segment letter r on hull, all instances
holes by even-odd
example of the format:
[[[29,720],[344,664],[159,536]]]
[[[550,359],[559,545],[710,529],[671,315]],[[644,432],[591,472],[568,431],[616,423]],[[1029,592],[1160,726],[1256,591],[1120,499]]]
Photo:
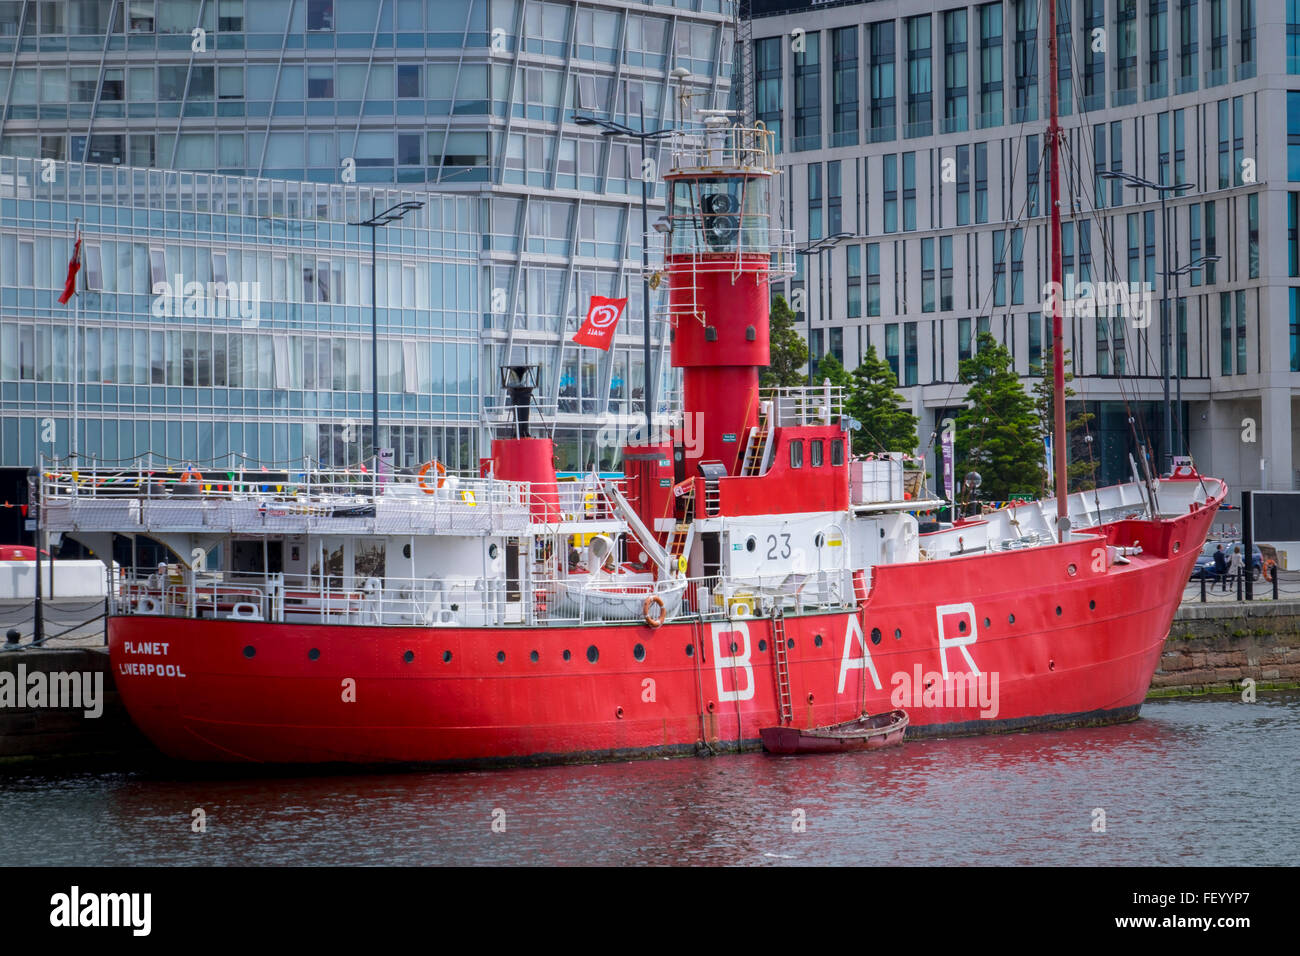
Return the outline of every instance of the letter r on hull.
[[[958,648],[965,659],[971,673],[977,676],[981,673],[965,646],[977,641],[976,626],[976,614],[972,602],[955,604],[936,606],[939,647],[942,675],[945,680],[949,677],[947,654],[948,648]],[[950,638],[945,634],[945,618],[964,617],[968,623],[967,629]],[[954,622],[954,630],[959,629],[959,624]]]

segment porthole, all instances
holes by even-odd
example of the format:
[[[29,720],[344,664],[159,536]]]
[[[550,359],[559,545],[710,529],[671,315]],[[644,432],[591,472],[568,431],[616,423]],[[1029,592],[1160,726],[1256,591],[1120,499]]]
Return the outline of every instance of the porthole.
[[[243,654],[246,658],[250,659],[254,657],[256,652],[254,647],[252,645],[248,645],[243,648]]]
[[[1057,616],[1061,616],[1063,612],[1062,611],[1062,607],[1060,606],[1056,606],[1055,611],[1055,612]]]
[[[1077,573],[1077,566],[1072,563],[1067,566],[1067,574],[1070,576],[1075,576]]]
[[[638,642],[633,649],[633,653],[635,660],[639,662],[645,660],[646,652],[644,646]]]
[[[754,536],[748,536],[746,543],[746,551],[753,553],[756,549],[756,540]]]
[[[1096,610],[1096,604],[1095,600],[1090,600],[1089,605],[1089,610]]]
[[[452,659],[452,652],[449,650],[445,650],[443,654],[443,659],[444,663],[449,663]]]
[[[819,532],[815,535],[814,542],[814,546],[819,549],[823,547],[825,539],[823,534]]]
[[[765,652],[767,648],[767,643],[765,639],[760,639],[758,643],[758,650],[761,652]]]
[[[730,643],[730,650],[733,655],[738,651],[738,644],[734,641]]]
[[[594,645],[592,645],[587,648],[586,655],[588,661],[593,664],[597,662],[599,658],[599,653],[598,648]]]
[[[685,654],[688,658],[693,657],[694,653],[694,649],[693,645],[688,644],[685,648]]]
[[[565,662],[570,661],[572,656],[570,650],[567,649],[563,651],[562,657]]]
[[[958,626],[959,632],[965,633],[968,629],[966,620],[960,620]]]
[[[795,642],[793,638],[789,638],[787,641],[787,648],[791,650],[795,648]]]
[[[1015,617],[1014,613],[1008,614],[1008,624],[1015,624]]]
[[[984,625],[986,629],[991,628],[991,620],[987,616],[984,620]]]
[[[404,558],[409,559],[411,556],[411,545],[408,543],[403,545],[402,552]]]
[[[412,650],[406,650],[403,656],[403,661],[406,663],[411,663],[414,659],[414,654]]]
[[[497,558],[500,549],[496,543],[489,544],[488,553],[489,558],[493,559]]]
[[[1173,547],[1173,552],[1178,553],[1181,549],[1181,541],[1175,541]]]
[[[539,659],[539,654],[537,650],[530,651],[530,662],[537,663]]]
[[[896,628],[894,634],[896,640],[900,640],[902,636],[901,629]]]
[[[873,628],[870,635],[871,642],[876,645],[882,642],[882,631],[878,628]]]
[[[817,647],[821,647],[823,644],[823,640],[822,635],[818,634],[814,636],[814,645]]]
[[[315,661],[320,658],[320,651],[316,648],[311,648],[308,653],[309,660]]]
[[[496,658],[498,662],[504,663],[506,656],[504,650],[499,650],[497,653]]]

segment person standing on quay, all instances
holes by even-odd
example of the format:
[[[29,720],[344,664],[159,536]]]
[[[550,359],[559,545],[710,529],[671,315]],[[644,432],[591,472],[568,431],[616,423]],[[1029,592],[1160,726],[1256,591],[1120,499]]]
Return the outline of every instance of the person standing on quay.
[[[1228,591],[1228,582],[1231,581],[1235,582],[1235,578],[1241,571],[1241,559],[1239,546],[1235,546],[1232,553],[1228,556],[1228,572],[1225,577],[1224,590]]]

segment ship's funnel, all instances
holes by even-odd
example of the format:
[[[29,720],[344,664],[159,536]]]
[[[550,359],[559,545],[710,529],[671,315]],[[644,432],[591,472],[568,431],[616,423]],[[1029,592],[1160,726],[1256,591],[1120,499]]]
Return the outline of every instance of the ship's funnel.
[[[502,388],[506,391],[506,406],[510,411],[515,427],[516,437],[524,438],[529,437],[529,424],[532,395],[537,385],[539,366],[533,365],[509,365],[500,367]]]
[[[602,568],[605,562],[614,549],[614,543],[607,535],[597,534],[592,537],[588,544],[587,567],[590,572],[594,574]]]

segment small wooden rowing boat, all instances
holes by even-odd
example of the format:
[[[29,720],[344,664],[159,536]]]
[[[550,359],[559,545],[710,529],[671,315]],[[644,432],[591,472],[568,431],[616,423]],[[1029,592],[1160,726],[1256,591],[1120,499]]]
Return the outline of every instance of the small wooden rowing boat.
[[[909,722],[908,714],[900,709],[872,716],[865,714],[852,720],[828,726],[804,729],[786,726],[763,728],[760,732],[764,750],[769,753],[786,754],[833,753],[883,748],[901,743]]]

